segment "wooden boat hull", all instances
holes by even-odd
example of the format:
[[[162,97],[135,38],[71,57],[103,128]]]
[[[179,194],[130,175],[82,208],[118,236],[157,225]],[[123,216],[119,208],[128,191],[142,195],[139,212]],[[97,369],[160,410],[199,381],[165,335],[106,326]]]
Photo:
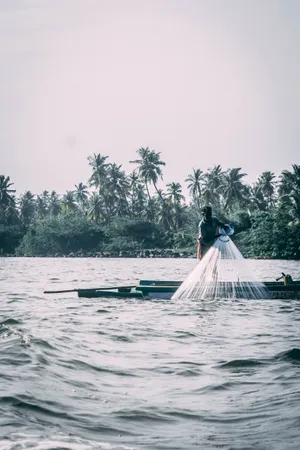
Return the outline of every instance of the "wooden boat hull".
[[[115,290],[102,290],[78,289],[78,297],[91,298],[99,298],[103,297],[107,298],[111,297],[116,298],[144,298],[144,297],[143,293],[139,291],[131,290],[128,292],[121,291]]]

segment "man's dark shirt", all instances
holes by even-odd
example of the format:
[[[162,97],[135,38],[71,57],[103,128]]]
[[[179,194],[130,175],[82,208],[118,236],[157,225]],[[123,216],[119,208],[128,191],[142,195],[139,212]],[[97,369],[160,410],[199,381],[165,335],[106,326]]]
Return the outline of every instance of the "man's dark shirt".
[[[217,235],[218,227],[224,227],[224,223],[222,223],[219,219],[214,216],[211,216],[213,217],[209,220],[202,219],[199,224],[199,237],[201,242],[205,244],[209,244],[210,243],[215,239]]]

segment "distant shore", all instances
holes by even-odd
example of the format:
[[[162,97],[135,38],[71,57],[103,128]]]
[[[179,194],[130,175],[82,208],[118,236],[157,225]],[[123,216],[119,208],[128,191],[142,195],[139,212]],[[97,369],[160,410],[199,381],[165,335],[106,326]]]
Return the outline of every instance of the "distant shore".
[[[130,258],[134,259],[145,258],[160,259],[158,258],[167,259],[196,259],[196,252],[184,251],[175,251],[170,250],[169,251],[157,249],[159,250],[123,251],[118,252],[113,251],[90,253],[80,253],[58,254],[36,255],[34,256],[30,255],[0,254],[0,258],[71,258],[96,258],[100,259],[107,258],[105,259],[114,258]],[[263,256],[243,255],[245,259],[262,260],[293,260],[298,261],[298,258],[274,257],[269,256],[271,255]]]
[[[114,251],[92,252],[85,253],[83,252],[78,252],[66,254],[53,254],[29,256],[30,255],[3,254],[0,257],[30,257],[34,258],[38,257],[43,258],[196,258],[196,252],[159,249],[145,249],[147,250],[127,251]]]

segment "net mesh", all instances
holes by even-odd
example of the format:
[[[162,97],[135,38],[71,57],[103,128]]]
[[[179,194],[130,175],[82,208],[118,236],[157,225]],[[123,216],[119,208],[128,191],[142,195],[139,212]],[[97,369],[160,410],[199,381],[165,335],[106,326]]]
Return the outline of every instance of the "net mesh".
[[[244,258],[229,236],[222,236],[217,239],[212,247],[207,252],[194,269],[180,286],[171,299],[215,299],[219,298],[226,299],[233,299],[237,298],[248,299],[263,299],[268,298],[268,291],[264,284],[256,279],[249,266],[249,261]]]

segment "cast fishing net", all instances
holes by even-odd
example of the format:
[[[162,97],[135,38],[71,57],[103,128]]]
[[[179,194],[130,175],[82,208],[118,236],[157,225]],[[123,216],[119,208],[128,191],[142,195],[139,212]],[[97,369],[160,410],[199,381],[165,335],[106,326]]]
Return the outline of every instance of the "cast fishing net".
[[[219,237],[205,255],[199,262],[193,271],[188,276],[172,297],[172,299],[232,299],[236,298],[247,299],[263,299],[268,298],[268,293],[267,289],[263,283],[255,279],[249,266],[250,261],[244,258],[229,236],[225,234]]]

